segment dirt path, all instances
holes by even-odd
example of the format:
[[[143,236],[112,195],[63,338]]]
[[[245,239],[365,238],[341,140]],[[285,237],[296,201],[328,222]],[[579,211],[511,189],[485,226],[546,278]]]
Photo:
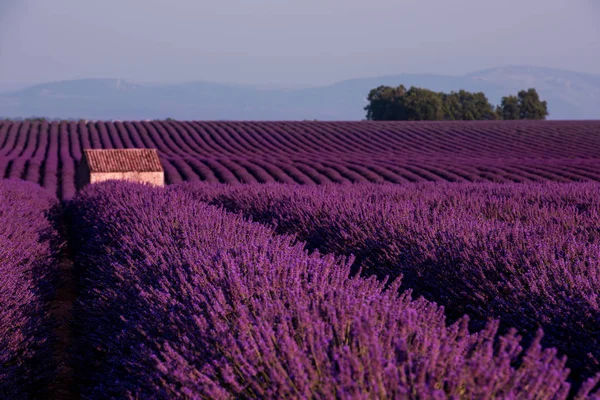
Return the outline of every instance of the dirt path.
[[[68,357],[70,353],[69,347],[72,339],[72,332],[70,324],[73,306],[76,296],[76,284],[73,272],[73,261],[70,253],[67,249],[59,265],[60,277],[59,287],[57,293],[52,309],[52,314],[57,322],[56,334],[59,340],[56,353],[56,357],[59,363],[58,368],[58,372],[55,383],[50,389],[50,399],[70,400],[79,398],[75,384],[74,372]]]

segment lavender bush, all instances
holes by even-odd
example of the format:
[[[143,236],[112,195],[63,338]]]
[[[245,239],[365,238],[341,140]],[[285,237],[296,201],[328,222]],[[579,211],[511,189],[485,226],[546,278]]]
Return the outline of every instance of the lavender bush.
[[[56,284],[56,269],[60,240],[53,221],[57,200],[47,192],[35,184],[14,180],[0,180],[0,310],[0,393],[0,399],[13,399],[42,398],[54,377],[55,367],[52,353],[55,339],[52,333],[53,324],[49,311],[49,302]]]
[[[357,256],[353,269],[362,268],[366,275],[403,277],[403,287],[445,306],[448,317],[453,320],[469,314],[472,329],[480,329],[489,318],[501,318],[504,328],[515,327],[531,341],[540,327],[545,331],[543,345],[555,347],[568,357],[576,383],[600,370],[600,185],[595,183],[577,184],[490,184],[348,185],[305,187],[282,185],[254,185],[233,187],[222,185],[187,184],[175,190],[186,190],[195,197],[243,214],[255,221],[276,225],[277,233],[294,234],[307,243],[307,248],[325,253]]]
[[[564,358],[556,358],[556,350],[542,349],[539,336],[524,353],[515,331],[497,337],[498,322],[490,323],[477,334],[468,333],[466,318],[447,326],[443,309],[424,299],[412,300],[410,291],[399,292],[400,278],[389,283],[390,290],[374,278],[348,277],[350,261],[308,252],[290,236],[276,236],[268,227],[251,223],[198,201],[184,190],[155,189],[135,184],[109,182],[88,187],[76,197],[69,210],[80,294],[76,307],[76,369],[84,398],[183,398],[188,399],[269,398],[476,398],[565,399],[569,390]],[[595,383],[591,381],[580,390],[579,397],[584,398]]]

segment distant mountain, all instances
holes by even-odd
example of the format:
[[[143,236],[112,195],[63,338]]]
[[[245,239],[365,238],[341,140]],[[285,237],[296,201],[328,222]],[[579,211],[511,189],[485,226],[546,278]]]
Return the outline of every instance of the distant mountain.
[[[464,90],[484,92],[493,104],[498,104],[502,96],[516,94],[518,90],[534,87],[549,104],[550,119],[600,119],[600,75],[587,74],[547,68],[519,66],[511,66],[480,71],[463,76],[449,76],[425,74],[406,74],[348,80],[327,86],[311,88],[287,88],[202,82],[194,82],[174,84],[137,84],[118,79],[88,79],[46,83],[0,95],[0,116],[12,118],[38,116],[53,118],[118,119],[163,119],[168,117],[178,119],[234,120],[358,120],[363,119],[365,114],[363,110],[369,90],[380,85],[392,85],[419,86],[438,91]]]
[[[17,91],[29,87],[33,85],[33,83],[17,82],[0,82],[0,94],[4,93]]]

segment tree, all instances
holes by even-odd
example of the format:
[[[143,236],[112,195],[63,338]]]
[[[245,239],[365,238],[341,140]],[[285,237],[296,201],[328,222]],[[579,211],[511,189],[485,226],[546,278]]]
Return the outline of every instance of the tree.
[[[526,91],[524,89],[518,93],[519,109],[519,119],[544,120],[549,115],[546,101],[540,101],[539,95],[535,89],[531,88]]]
[[[403,105],[406,116],[406,120],[413,121],[425,120],[429,121],[442,120],[444,117],[444,105],[440,94],[427,89],[411,87],[406,93],[403,99]]]
[[[401,84],[399,87],[380,86],[370,91],[367,99],[370,103],[364,108],[367,112],[366,120],[407,120],[411,121],[426,120],[483,120],[504,119],[508,120],[525,119],[545,119],[548,114],[546,101],[540,101],[536,89],[521,90],[516,97],[511,95],[502,98],[501,104],[495,108],[488,100],[483,92],[474,93],[462,90],[448,94],[417,87],[412,87],[408,90]]]
[[[403,120],[405,116],[403,113],[402,99],[407,89],[402,85],[395,88],[387,86],[380,86],[371,90],[368,96],[369,105],[364,108],[367,112],[366,120]]]
[[[412,87],[408,90],[402,85],[395,87],[381,86],[370,91],[368,98],[369,104],[365,108],[368,120],[386,120],[390,121],[397,120],[411,121],[422,120],[436,120],[443,119],[444,112],[443,107],[443,103],[440,94],[426,89]]]
[[[543,120],[549,115],[546,101],[541,101],[536,90],[531,88],[526,91],[524,90],[519,91],[517,96],[513,96],[513,95],[502,98],[502,103],[499,109],[503,119],[508,120],[523,120],[527,119],[534,120]]]
[[[441,93],[444,104],[444,119],[449,120],[488,120],[497,118],[494,108],[483,92],[472,93],[461,89],[459,92],[452,92],[448,94]]]
[[[501,104],[499,108],[499,112],[502,119],[507,120],[516,120],[520,119],[520,113],[519,100],[516,96],[507,96],[502,98]]]
[[[442,98],[444,106],[444,119],[449,120],[463,120],[463,106],[459,94],[455,92],[451,92],[450,94],[442,94]]]

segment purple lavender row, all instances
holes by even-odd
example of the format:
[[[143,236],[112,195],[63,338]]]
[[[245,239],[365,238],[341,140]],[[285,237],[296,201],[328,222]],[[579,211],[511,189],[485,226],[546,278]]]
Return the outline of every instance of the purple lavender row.
[[[77,343],[73,349],[83,398],[229,399],[234,398],[478,398],[565,399],[569,390],[568,371],[554,350],[543,350],[538,339],[523,353],[514,330],[502,337],[497,336],[497,323],[490,323],[478,334],[469,334],[465,318],[447,327],[443,309],[423,299],[412,300],[410,291],[399,294],[400,280],[389,283],[391,290],[384,290],[385,283],[360,277],[348,278],[350,262],[316,253],[309,255],[292,237],[274,235],[272,230],[204,204],[183,190],[166,190],[128,183],[109,182],[88,187],[74,199],[69,213],[76,258],[80,297],[75,307]],[[579,393],[583,399],[589,390],[586,385]]]
[[[55,340],[52,330],[54,324],[49,312],[50,300],[54,293],[57,275],[57,262],[60,245],[58,234],[54,228],[53,214],[58,202],[54,197],[37,185],[23,181],[0,180],[0,311],[0,386],[0,399],[17,399],[44,398],[48,393],[48,387],[55,377],[56,366],[54,362],[53,352]]]
[[[186,184],[182,188],[198,198],[242,214],[258,222],[276,225],[278,234],[297,234],[310,250],[356,257],[354,269],[361,268],[366,275],[403,277],[403,286],[444,306],[448,317],[453,320],[467,314],[472,318],[471,327],[479,330],[489,318],[501,318],[504,327],[515,327],[531,341],[540,326],[545,332],[544,345],[558,348],[561,354],[567,355],[576,383],[600,371],[600,218],[600,183],[581,184],[509,185],[481,184],[447,185],[366,185],[315,187],[276,185],[227,186],[221,185]]]
[[[0,121],[0,175],[9,178],[19,178],[38,183],[55,192],[61,200],[68,200],[76,194],[75,170],[84,148],[155,148],[159,151],[165,171],[166,182],[170,184],[198,180],[231,183],[277,182],[307,184],[363,182],[398,183],[430,181],[509,182],[551,181],[564,182],[600,181],[598,155],[600,151],[600,121],[588,121],[470,122],[409,123],[403,122],[197,122],[193,121],[93,122],[34,122],[30,121],[16,122]]]

